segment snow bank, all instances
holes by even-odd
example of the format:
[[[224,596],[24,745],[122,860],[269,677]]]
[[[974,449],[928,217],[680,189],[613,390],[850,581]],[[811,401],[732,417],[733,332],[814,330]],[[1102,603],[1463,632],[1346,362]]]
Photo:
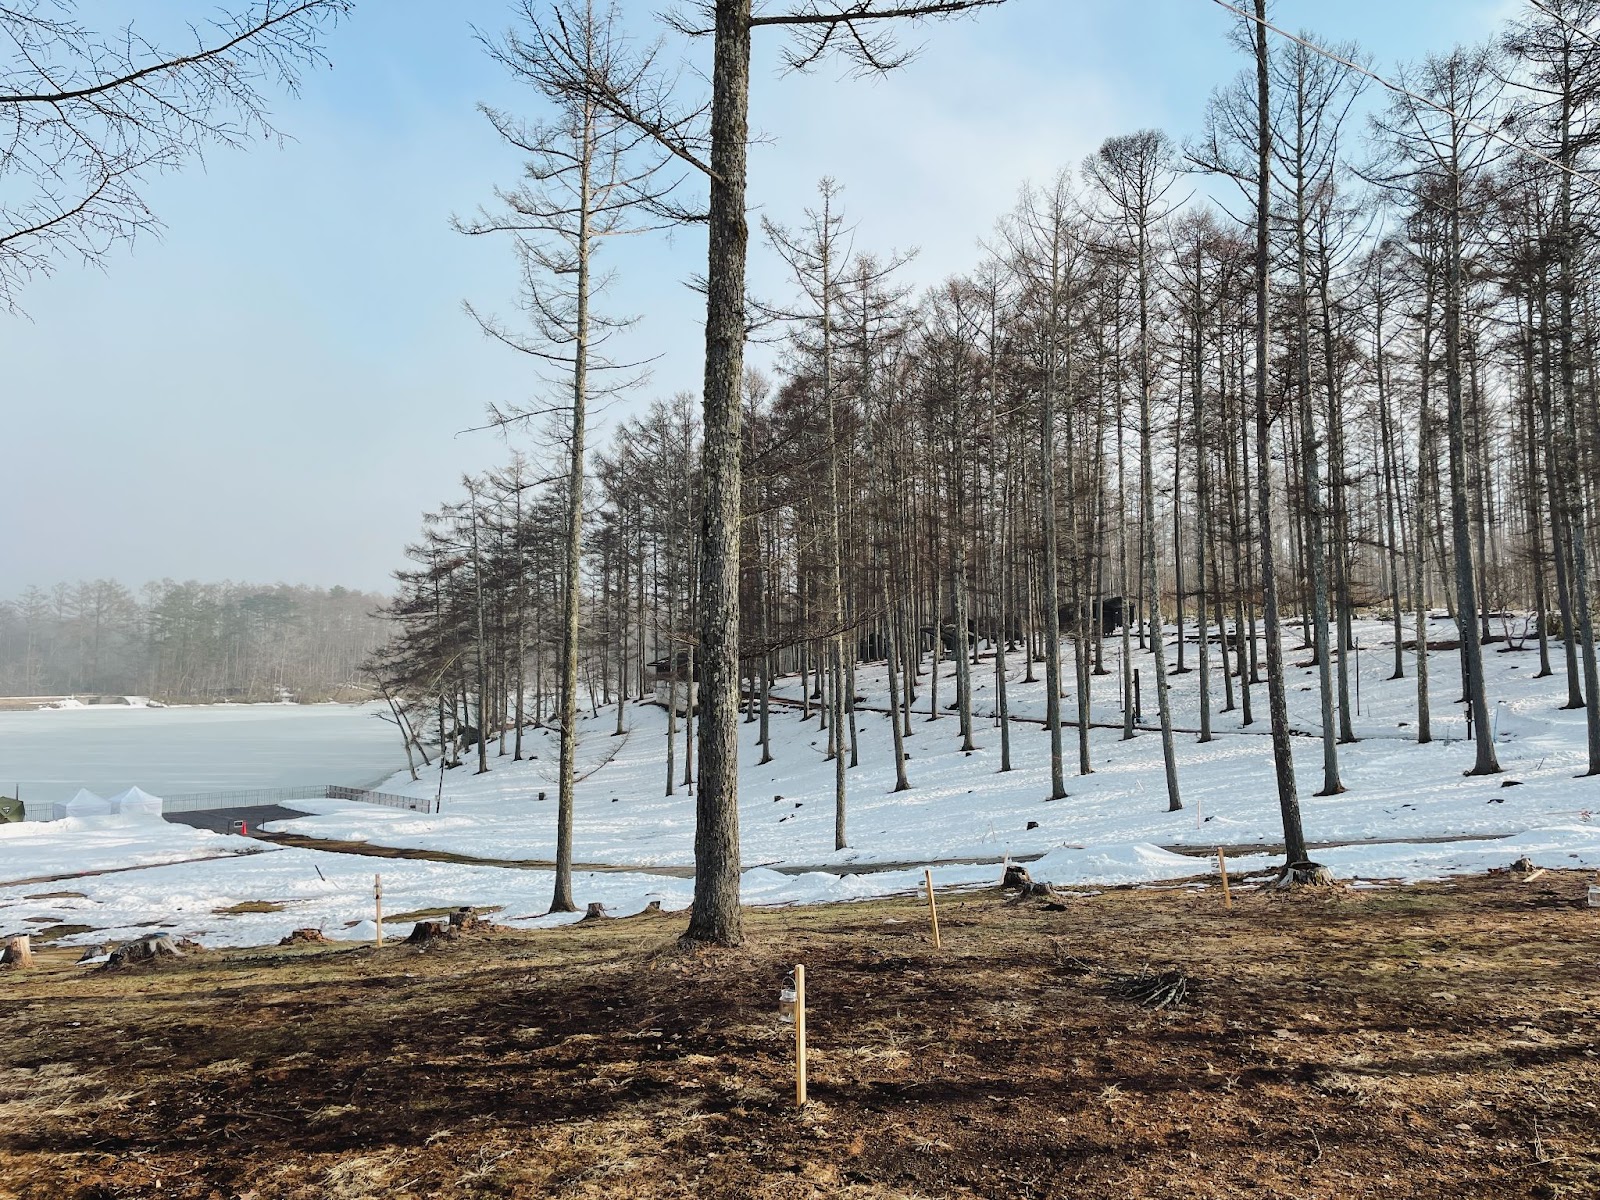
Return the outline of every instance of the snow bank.
[[[1177,854],[1148,843],[1061,848],[1050,852],[1037,861],[1025,864],[1033,880],[1061,885],[1116,885],[1180,879],[1217,872],[1214,859]],[[1251,859],[1237,863],[1239,870],[1250,869]]]
[[[105,815],[86,817],[71,817],[49,822],[28,822],[0,825],[0,885],[13,881],[173,863],[196,858],[262,850],[260,843],[138,816]]]
[[[1493,868],[1504,868],[1525,855],[1538,866],[1555,869],[1600,868],[1600,824],[1575,823],[1525,831],[1506,839],[1339,847],[1316,851],[1312,857],[1329,867],[1337,878],[1386,879],[1415,882],[1443,879],[1455,875],[1484,873]]]

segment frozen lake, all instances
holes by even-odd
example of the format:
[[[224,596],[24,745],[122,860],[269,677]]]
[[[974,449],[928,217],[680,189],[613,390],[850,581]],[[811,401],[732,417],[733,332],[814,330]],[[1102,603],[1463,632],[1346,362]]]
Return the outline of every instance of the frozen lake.
[[[28,807],[70,798],[81,786],[107,796],[134,784],[156,795],[328,783],[369,787],[405,765],[393,726],[377,718],[382,705],[325,705],[239,705],[151,708],[99,706],[76,709],[0,713],[0,793],[10,794],[17,785]]]

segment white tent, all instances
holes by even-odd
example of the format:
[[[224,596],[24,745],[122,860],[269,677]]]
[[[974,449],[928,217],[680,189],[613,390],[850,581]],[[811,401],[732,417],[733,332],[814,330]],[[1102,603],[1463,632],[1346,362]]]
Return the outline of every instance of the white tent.
[[[133,785],[108,801],[112,811],[120,815],[150,817],[158,819],[162,817],[162,800]]]
[[[70,800],[63,802],[55,802],[52,806],[52,819],[58,820],[70,817],[89,817],[110,815],[115,811],[111,802],[86,789],[80,789]]]

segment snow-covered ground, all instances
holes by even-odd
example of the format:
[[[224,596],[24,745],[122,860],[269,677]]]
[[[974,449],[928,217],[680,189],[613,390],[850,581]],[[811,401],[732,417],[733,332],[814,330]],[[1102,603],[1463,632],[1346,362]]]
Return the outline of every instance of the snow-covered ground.
[[[772,713],[773,762],[760,766],[754,725],[742,725],[741,832],[745,865],[788,863],[839,865],[1040,853],[1065,844],[1213,845],[1277,841],[1282,833],[1265,714],[1265,686],[1255,688],[1255,724],[1243,728],[1239,712],[1213,714],[1216,741],[1201,745],[1192,733],[1176,735],[1184,811],[1168,813],[1159,735],[1151,728],[1124,742],[1117,727],[1091,730],[1091,775],[1077,776],[1076,730],[1064,729],[1068,798],[1047,802],[1049,737],[1040,723],[1011,722],[1012,772],[1000,774],[1000,732],[991,718],[977,721],[975,752],[962,752],[955,714],[942,711],[954,698],[953,680],[941,678],[939,720],[926,719],[930,694],[924,678],[908,748],[911,791],[894,794],[891,731],[882,668],[863,668],[858,679],[860,766],[848,772],[848,850],[834,852],[833,766],[825,757],[827,734],[790,707]],[[1366,649],[1358,743],[1339,747],[1345,794],[1322,798],[1321,741],[1295,738],[1297,773],[1307,838],[1318,842],[1508,834],[1542,826],[1583,823],[1600,807],[1600,780],[1576,778],[1586,766],[1583,711],[1563,711],[1564,676],[1535,680],[1536,654],[1498,654],[1492,646],[1486,656],[1498,721],[1499,776],[1467,778],[1475,750],[1464,739],[1456,653],[1430,656],[1434,743],[1415,744],[1415,682],[1376,679],[1390,656]],[[441,813],[420,815],[340,802],[307,802],[322,815],[284,825],[300,833],[489,856],[548,859],[554,850],[555,735],[543,730],[532,738],[536,761],[520,764],[493,758],[489,775],[472,775],[470,765],[447,773]],[[665,713],[654,706],[630,706],[626,738],[613,737],[614,709],[585,721],[577,802],[575,853],[578,861],[634,865],[691,863],[694,803],[681,781],[683,746],[677,746],[678,794],[665,797]],[[1290,684],[1291,723],[1314,732],[1318,708],[1314,669],[1296,666]],[[1013,661],[1008,696],[1013,717],[1043,717],[1043,683],[1022,683],[1023,666]],[[1191,729],[1198,726],[1198,672],[1173,677],[1174,724]],[[1114,673],[1094,679],[1094,720],[1118,724],[1118,677]],[[973,670],[978,709],[992,713],[993,668],[988,660]],[[433,796],[437,775],[413,783],[401,775],[382,785],[387,791]],[[1148,656],[1141,656],[1147,726],[1156,724]],[[1361,628],[1363,642],[1387,632],[1374,622]],[[1220,710],[1222,686],[1214,671],[1211,687]],[[795,697],[799,680],[790,679],[779,692]]]
[[[1014,655],[1008,671],[1013,771],[1000,773],[1000,732],[989,714],[977,722],[975,752],[961,751],[949,663],[943,664],[937,720],[928,720],[928,679],[920,684],[908,768],[912,790],[893,794],[892,742],[881,667],[861,669],[860,766],[848,772],[848,850],[834,851],[833,766],[825,758],[826,734],[792,708],[776,707],[772,716],[773,763],[759,765],[755,724],[742,725],[741,820],[745,897],[754,904],[846,899],[908,890],[931,861],[944,886],[993,882],[1001,856],[1046,856],[1030,870],[1060,884],[1089,885],[1173,879],[1209,872],[1213,862],[1159,849],[1275,842],[1282,834],[1265,720],[1265,687],[1255,688],[1256,723],[1244,728],[1239,710],[1223,714],[1220,670],[1212,670],[1214,742],[1176,735],[1184,810],[1168,813],[1159,737],[1151,728],[1124,742],[1117,727],[1092,729],[1092,775],[1076,775],[1076,730],[1064,730],[1068,798],[1048,802],[1048,736],[1039,724],[1045,696]],[[1430,656],[1434,744],[1415,745],[1415,679],[1392,681],[1388,626],[1362,623],[1360,742],[1339,748],[1345,793],[1321,798],[1321,744],[1313,738],[1294,739],[1306,837],[1336,846],[1315,855],[1342,877],[1415,880],[1506,865],[1524,852],[1544,866],[1600,867],[1600,780],[1578,777],[1586,766],[1583,711],[1564,711],[1565,677],[1536,678],[1536,652],[1485,652],[1502,775],[1466,778],[1474,750],[1464,739],[1457,654],[1448,650]],[[371,872],[383,871],[386,912],[467,904],[498,905],[513,924],[540,923],[553,885],[547,870],[370,859],[306,850],[277,850],[244,858],[165,866],[56,884],[84,896],[27,900],[28,889],[0,887],[0,928],[44,916],[120,933],[160,923],[210,942],[236,944],[266,941],[300,925],[322,925],[331,936],[369,936]],[[675,795],[666,797],[665,714],[653,706],[629,705],[626,735],[614,737],[615,709],[583,721],[574,857],[582,864],[647,869],[578,873],[575,896],[624,914],[657,899],[669,910],[689,903],[691,880],[645,871],[691,864],[695,799],[683,784],[680,740]],[[339,801],[296,801],[313,814],[270,827],[318,837],[447,851],[484,858],[544,861],[554,852],[556,738],[535,731],[526,763],[492,756],[490,773],[475,776],[470,765],[445,773],[440,812],[423,814]],[[1290,673],[1290,717],[1297,728],[1315,733],[1318,714],[1315,670],[1297,664]],[[1107,643],[1107,674],[1093,681],[1094,718],[1115,727],[1119,720],[1117,647]],[[1192,730],[1198,723],[1198,672],[1171,680],[1175,725]],[[13,841],[0,826],[0,881],[48,873],[16,865],[45,846]],[[974,695],[981,714],[993,710],[994,665],[987,659],[974,669]],[[414,782],[401,773],[384,790],[431,797],[440,786],[437,772]],[[284,904],[279,912],[222,916],[213,910],[252,900]],[[1150,659],[1140,655],[1147,726],[1156,723]],[[1243,871],[1260,870],[1276,860],[1253,854],[1235,864]],[[1288,660],[1307,659],[1290,633]],[[797,698],[798,679],[779,690]],[[1434,639],[1454,629],[1436,621]]]
[[[233,855],[258,849],[259,844],[153,818],[104,816],[0,825],[0,885],[21,880],[117,870]]]

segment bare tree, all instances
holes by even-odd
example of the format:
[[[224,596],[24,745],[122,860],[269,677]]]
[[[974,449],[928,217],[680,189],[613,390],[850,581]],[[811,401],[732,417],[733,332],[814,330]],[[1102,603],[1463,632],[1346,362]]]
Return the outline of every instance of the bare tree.
[[[1155,279],[1158,230],[1171,209],[1167,197],[1174,183],[1173,147],[1166,135],[1154,129],[1107,140],[1085,169],[1106,196],[1114,229],[1132,261],[1137,307],[1136,360],[1140,426],[1141,563],[1143,598],[1147,606],[1169,808],[1171,812],[1183,808],[1178,782],[1156,560],[1153,423],[1151,406],[1155,377],[1152,319],[1152,293]]]
[[[323,36],[351,7],[352,0],[263,0],[240,9],[222,11],[203,25],[190,24],[188,46],[156,44],[131,23],[109,34],[92,30],[78,20],[76,0],[15,0],[0,7],[0,46],[10,47],[0,79],[0,303],[15,309],[22,286],[70,258],[101,265],[114,248],[160,226],[143,193],[152,177],[177,169],[210,147],[238,147],[277,136],[263,90],[273,85],[293,95],[306,68],[324,64]]]
[[[1377,128],[1390,139],[1402,166],[1388,179],[1390,186],[1407,186],[1420,202],[1438,211],[1442,220],[1445,264],[1444,327],[1451,518],[1458,625],[1462,647],[1464,690],[1477,731],[1474,775],[1499,772],[1490,729],[1479,624],[1479,595],[1475,577],[1470,520],[1462,359],[1463,225],[1475,216],[1474,186],[1493,161],[1499,146],[1489,130],[1498,123],[1497,106],[1500,90],[1488,51],[1459,49],[1449,55],[1427,59],[1408,81],[1410,89],[1397,95]]]
[[[531,123],[484,105],[483,110],[502,139],[528,155],[521,186],[497,191],[498,210],[455,225],[471,235],[508,234],[513,238],[522,278],[522,307],[532,329],[528,337],[470,309],[486,333],[539,363],[545,384],[567,396],[561,405],[571,420],[561,432],[567,446],[562,599],[557,840],[552,911],[575,911],[571,885],[587,414],[595,394],[611,394],[633,382],[627,367],[603,357],[607,337],[631,322],[595,313],[591,299],[608,281],[593,271],[594,256],[605,239],[640,232],[639,211],[654,204],[672,184],[656,184],[663,161],[655,141],[569,84],[575,78],[637,79],[654,71],[652,54],[634,55],[620,33],[615,6],[601,8],[592,0],[560,0],[547,6],[523,0],[519,25],[499,40],[484,39],[491,57],[555,108],[552,121]],[[550,409],[491,408],[494,423],[504,426]],[[596,384],[599,372],[612,372],[610,384]]]
[[[1050,800],[1066,797],[1061,726],[1059,541],[1057,527],[1057,470],[1058,406],[1061,396],[1070,396],[1073,384],[1070,321],[1078,262],[1083,256],[1083,239],[1071,224],[1077,209],[1069,176],[1063,172],[1046,189],[1025,191],[1005,229],[1011,265],[1033,307],[1039,358],[1039,477],[1043,570],[1043,605],[1046,681],[1046,725],[1050,738]],[[1091,772],[1088,744],[1089,684],[1086,634],[1088,617],[1087,592],[1075,576],[1079,619],[1076,623],[1075,660],[1079,704],[1078,721],[1080,775]],[[1075,513],[1072,498],[1072,419],[1067,420],[1068,512]],[[1075,520],[1067,538],[1075,569],[1081,557]]]
[[[1205,139],[1188,154],[1203,169],[1223,174],[1238,183],[1251,205],[1251,223],[1254,235],[1254,437],[1257,465],[1257,526],[1266,649],[1268,702],[1277,789],[1289,863],[1305,861],[1307,854],[1294,769],[1283,666],[1271,475],[1270,432],[1272,417],[1269,382],[1271,313],[1269,308],[1271,264],[1271,164],[1272,160],[1271,93],[1266,0],[1255,0],[1252,12],[1236,26],[1235,41],[1254,57],[1254,78],[1244,73],[1231,88],[1219,92],[1208,107]],[[1249,686],[1243,663],[1245,647],[1241,644],[1240,678],[1248,724]]]
[[[1313,411],[1310,252],[1308,234],[1314,205],[1320,205],[1333,187],[1341,125],[1358,92],[1350,72],[1302,43],[1291,43],[1279,61],[1280,84],[1285,95],[1275,156],[1282,170],[1293,247],[1296,361],[1296,391],[1301,439],[1300,452],[1313,641],[1319,676],[1323,751],[1324,783],[1318,795],[1334,795],[1344,791],[1338,764],[1331,657],[1328,635],[1329,607],[1326,557],[1327,517],[1319,459],[1322,452]],[[1344,59],[1354,57],[1357,49],[1348,45],[1333,51]],[[1322,364],[1332,386],[1334,363]]]
[[[1561,480],[1553,517],[1557,530],[1566,529],[1575,595],[1571,603],[1581,632],[1589,775],[1600,774],[1600,664],[1597,660],[1590,598],[1586,510],[1582,474],[1575,461],[1580,451],[1576,413],[1578,398],[1575,311],[1582,289],[1576,273],[1594,233],[1593,198],[1585,205],[1575,204],[1573,181],[1575,169],[1592,164],[1597,143],[1596,119],[1600,114],[1600,58],[1594,26],[1600,19],[1600,4],[1592,0],[1550,0],[1509,30],[1507,48],[1532,70],[1528,82],[1533,131],[1554,154],[1558,170],[1554,219],[1558,376],[1564,412],[1563,428],[1553,438],[1571,465],[1560,471],[1553,460],[1548,469]],[[1569,618],[1566,633],[1569,656],[1569,686],[1576,697],[1575,673],[1570,663],[1573,634]],[[1566,557],[1557,537],[1558,563]]]

